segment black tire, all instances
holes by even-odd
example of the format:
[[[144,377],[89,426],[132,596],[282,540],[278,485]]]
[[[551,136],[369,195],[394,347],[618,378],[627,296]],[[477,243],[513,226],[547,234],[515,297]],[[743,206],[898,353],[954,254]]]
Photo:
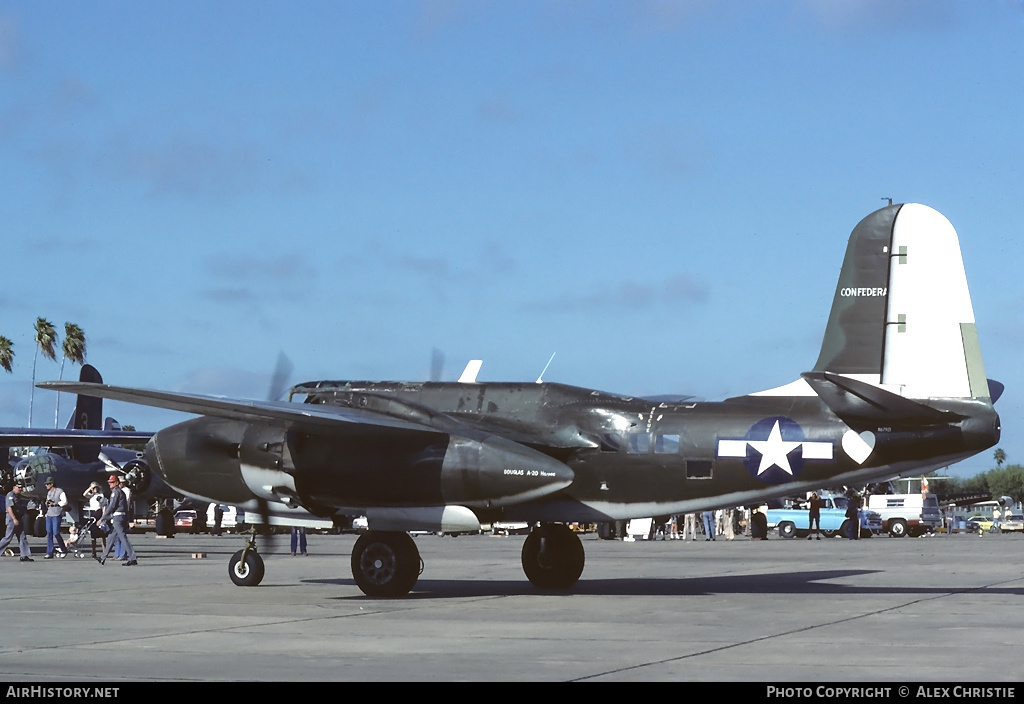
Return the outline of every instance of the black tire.
[[[160,536],[169,537],[174,535],[174,527],[173,516],[169,515],[165,512],[162,511],[157,513],[154,524],[155,533]]]
[[[568,589],[577,582],[583,571],[585,563],[585,552],[579,537],[563,524],[543,524],[528,535],[522,548],[522,563],[525,574],[531,583],[542,589]]]
[[[418,550],[412,538],[406,532],[376,531],[371,530],[362,534],[354,545],[351,560],[352,574],[358,586],[367,596],[390,598],[404,596],[410,592],[418,579],[420,571],[420,558]]]
[[[228,572],[233,583],[238,586],[257,586],[261,582],[265,572],[265,568],[263,560],[255,550],[249,550],[243,563],[242,558],[243,551],[240,550],[233,555],[229,561]]]
[[[781,538],[788,539],[792,539],[796,537],[797,533],[796,527],[792,522],[784,521],[778,525],[778,531]]]
[[[903,519],[895,519],[889,522],[888,532],[891,537],[898,538],[907,537],[909,533],[908,527],[906,523]]]

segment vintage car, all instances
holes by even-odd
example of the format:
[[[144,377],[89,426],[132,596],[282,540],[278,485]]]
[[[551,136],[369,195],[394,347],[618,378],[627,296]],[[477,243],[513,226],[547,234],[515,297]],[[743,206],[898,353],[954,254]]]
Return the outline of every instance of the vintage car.
[[[998,525],[999,530],[1004,533],[1009,532],[1020,532],[1024,533],[1024,514],[1014,513],[1007,513],[1002,518]]]
[[[186,527],[191,528],[198,513],[194,510],[180,510],[174,514],[174,525],[177,527]]]
[[[768,509],[767,514],[768,529],[777,527],[780,537],[788,539],[810,537],[808,508],[802,506],[797,508],[783,509]],[[823,494],[823,506],[820,511],[821,534],[827,537],[834,536],[847,537],[846,511],[848,498],[844,496]],[[861,526],[860,531],[861,537],[870,537],[882,530],[882,518],[877,512],[862,508],[858,512]]]
[[[990,532],[994,532],[993,528],[994,524],[992,517],[978,514],[967,518],[966,527],[965,531],[969,533]]]

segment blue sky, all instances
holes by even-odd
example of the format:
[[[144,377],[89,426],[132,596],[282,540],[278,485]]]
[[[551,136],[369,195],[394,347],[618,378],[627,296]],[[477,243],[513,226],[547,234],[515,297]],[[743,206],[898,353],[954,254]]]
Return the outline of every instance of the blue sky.
[[[0,290],[0,334],[15,341],[15,373],[0,375],[0,425],[19,426],[27,422],[35,317],[78,323],[88,337],[88,357],[109,383],[263,398],[279,350],[292,358],[295,382],[316,379],[427,379],[434,347],[445,354],[445,378],[454,378],[469,358],[484,358],[481,380],[533,380],[556,352],[545,379],[622,393],[689,393],[712,400],[778,386],[814,366],[850,229],[887,198],[930,205],[948,217],[960,234],[988,374],[1008,387],[999,404],[1009,462],[1024,462],[1022,223],[1024,219],[1024,5],[1018,0],[981,2],[796,0],[764,2],[551,0],[544,2],[379,1],[371,2],[5,2],[0,5],[0,236],[5,285]],[[158,429],[181,416],[112,402],[107,412],[142,429]],[[54,394],[38,391],[33,425],[53,424]],[[40,358],[37,378],[56,379],[60,365]],[[993,466],[988,453],[963,464],[968,473]]]

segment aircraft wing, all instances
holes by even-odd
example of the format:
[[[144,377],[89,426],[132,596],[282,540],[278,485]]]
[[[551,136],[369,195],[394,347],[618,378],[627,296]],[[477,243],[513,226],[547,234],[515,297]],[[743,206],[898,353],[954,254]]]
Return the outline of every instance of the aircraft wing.
[[[152,432],[63,429],[0,428],[0,446],[59,446],[63,447],[81,445],[138,443],[147,441],[153,436]]]
[[[469,515],[468,505],[504,506],[530,501],[559,491],[572,483],[575,473],[559,460],[512,440],[469,425],[429,407],[379,393],[357,392],[338,404],[325,404],[246,400],[79,382],[45,382],[39,387],[197,414],[202,418],[161,430],[152,440],[162,447],[162,464],[173,471],[160,473],[169,485],[191,495],[210,496],[187,488],[200,475],[202,487],[230,487],[232,500],[224,492],[214,498],[239,506],[248,499],[289,503],[280,497],[293,498],[312,513],[326,515],[344,506],[440,509],[453,505]],[[292,429],[305,436],[291,454],[292,467],[282,472],[279,453],[268,467],[240,461],[243,456],[266,462],[272,452],[281,453]],[[209,417],[245,423],[251,432],[239,427],[223,435]],[[387,492],[400,497],[400,506],[393,506]],[[367,450],[366,437],[373,439]]]
[[[337,428],[339,423],[371,424],[398,428],[448,430],[469,431],[468,427],[449,417],[440,415],[428,408],[366,393],[369,408],[354,408],[331,405],[308,404],[280,401],[261,401],[133,388],[81,382],[61,381],[36,384],[40,388],[133,403],[166,409],[248,422],[257,421],[274,421],[281,426],[299,425],[310,428]]]

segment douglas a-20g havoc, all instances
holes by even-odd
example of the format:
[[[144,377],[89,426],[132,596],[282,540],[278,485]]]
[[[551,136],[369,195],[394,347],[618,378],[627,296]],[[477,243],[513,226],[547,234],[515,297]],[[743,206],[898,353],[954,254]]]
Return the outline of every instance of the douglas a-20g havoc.
[[[584,570],[584,548],[566,523],[611,521],[747,504],[827,486],[851,485],[910,472],[925,472],[964,459],[997,443],[1001,424],[992,404],[1001,386],[986,379],[957,234],[943,215],[921,204],[891,205],[867,216],[852,231],[817,363],[796,381],[780,387],[718,402],[674,402],[628,397],[555,383],[401,382],[319,381],[293,386],[289,402],[262,402],[71,382],[50,382],[39,386],[195,413],[201,416],[157,432],[147,444],[146,459],[169,485],[188,495],[273,515],[299,511],[328,518],[366,514],[369,529],[355,542],[350,564],[356,584],[370,596],[402,596],[414,588],[422,565],[417,547],[406,531],[469,531],[495,520],[537,523],[523,544],[522,564],[528,580],[542,589],[571,589]],[[236,585],[257,585],[265,570],[252,539],[231,561],[228,571]]]

